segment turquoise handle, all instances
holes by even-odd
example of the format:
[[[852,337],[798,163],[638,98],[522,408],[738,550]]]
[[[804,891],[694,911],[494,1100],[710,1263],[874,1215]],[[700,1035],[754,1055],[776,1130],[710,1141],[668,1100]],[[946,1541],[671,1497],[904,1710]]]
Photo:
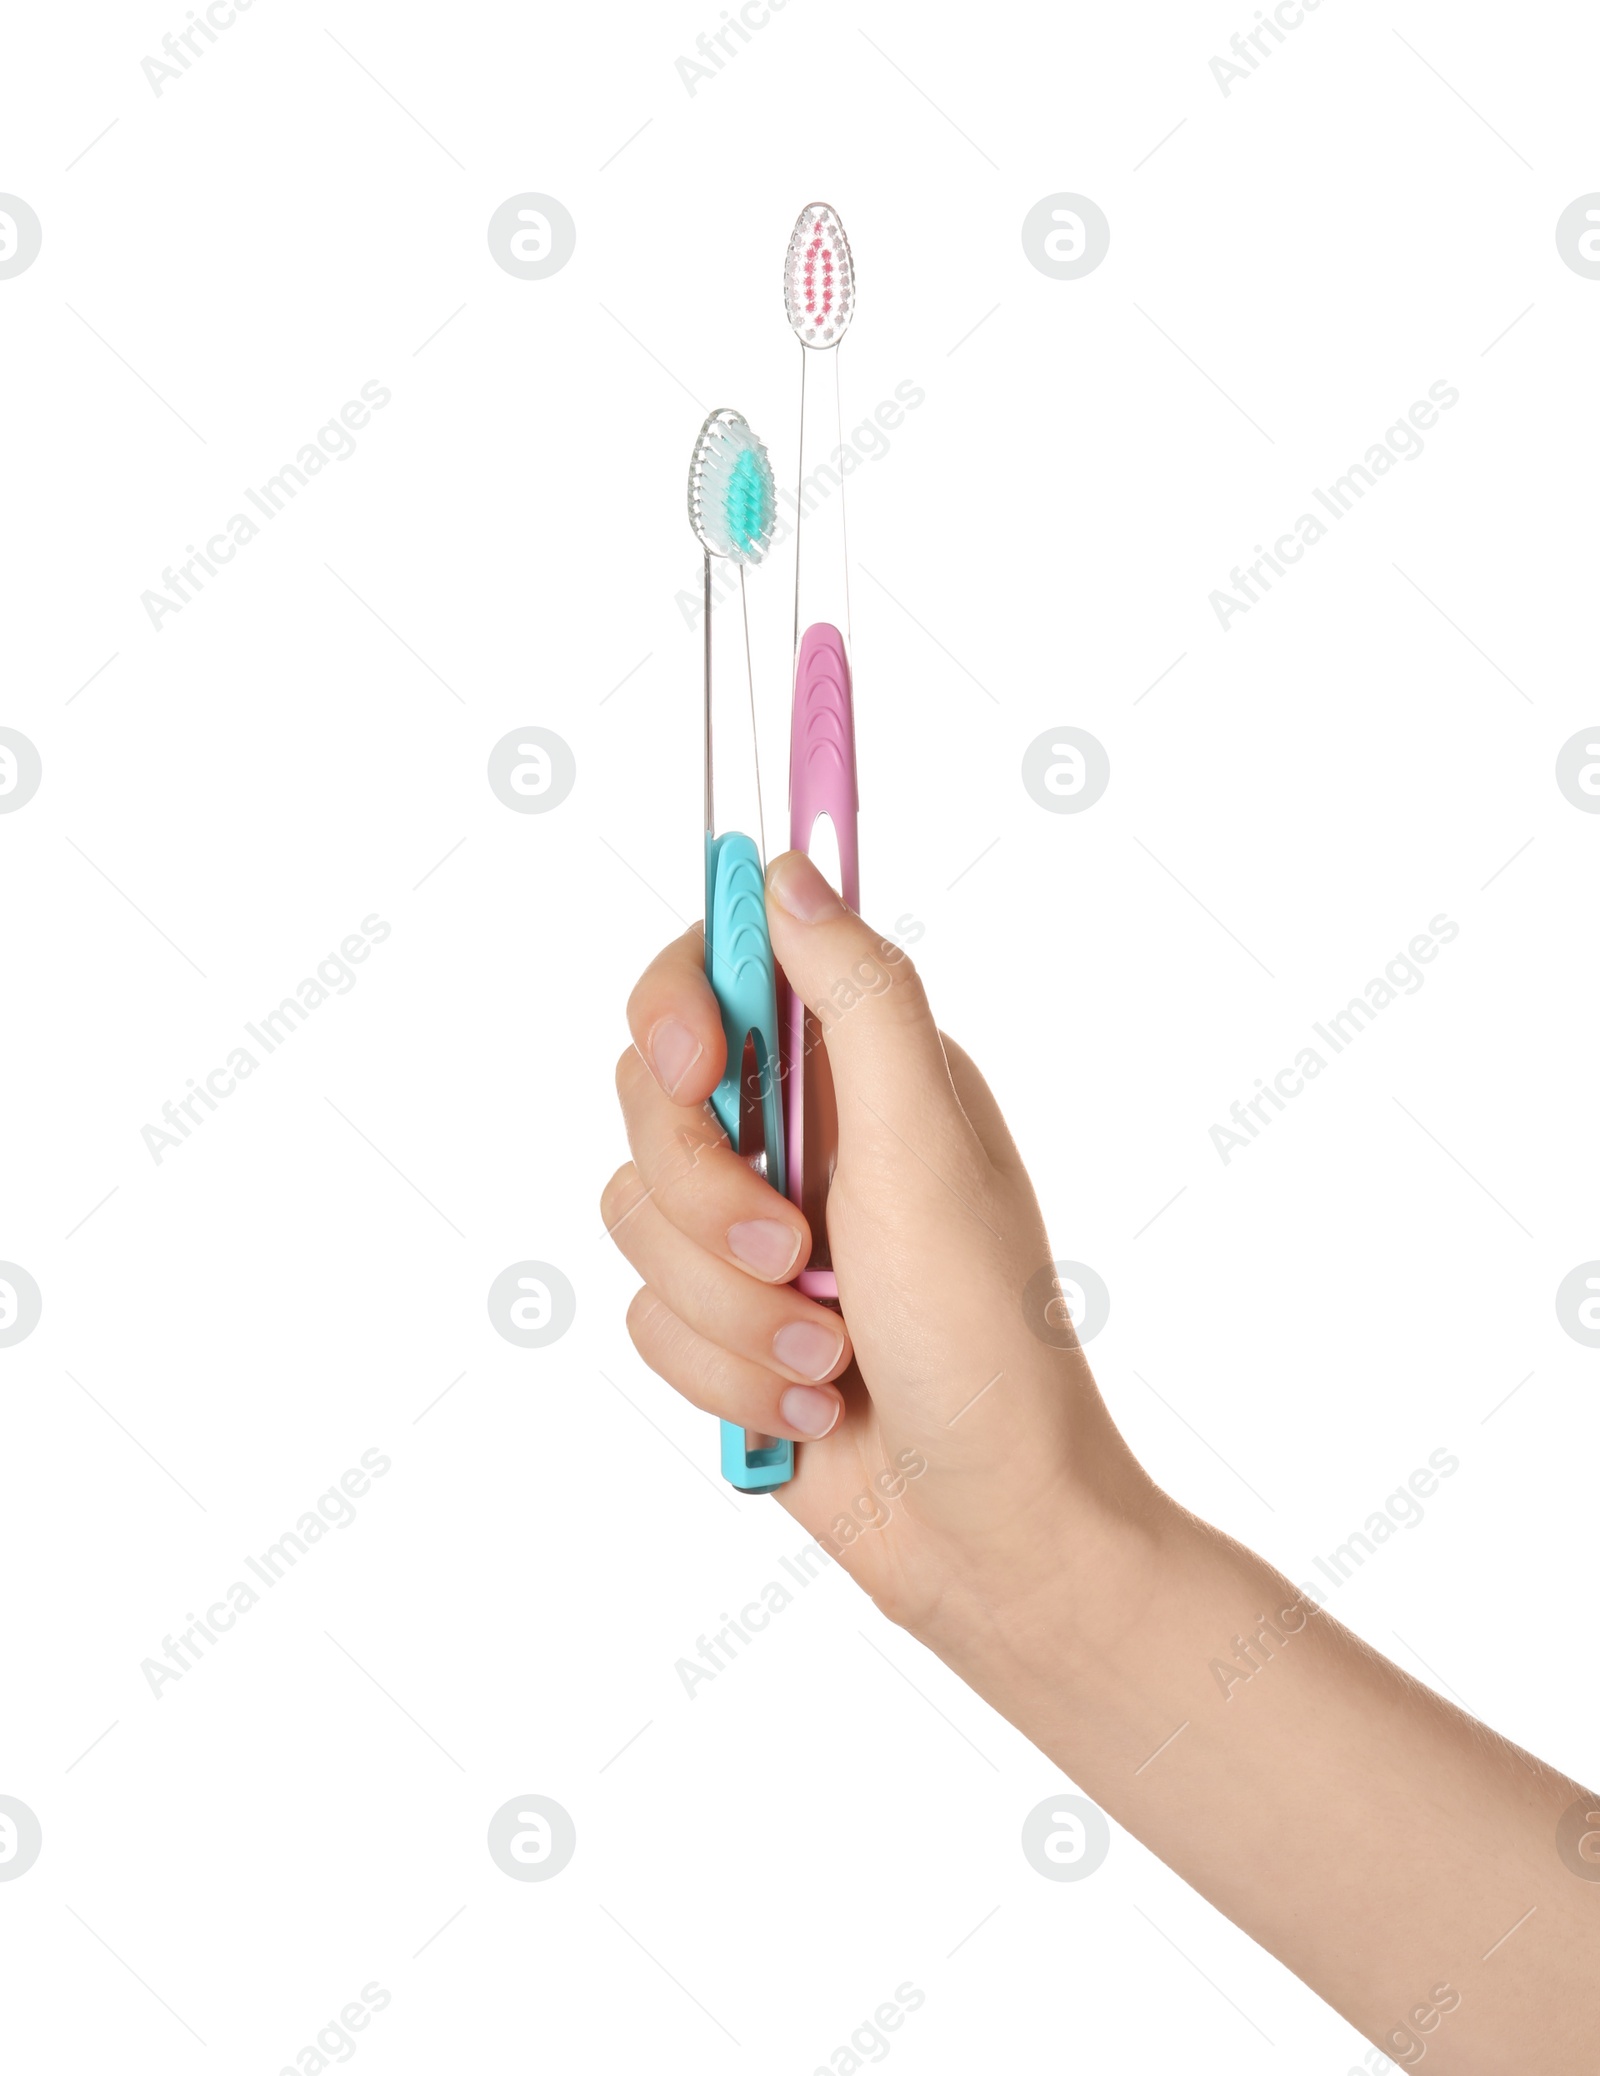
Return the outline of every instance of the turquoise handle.
[[[706,837],[706,971],[719,1005],[727,1049],[725,1073],[710,1099],[735,1151],[742,1152],[741,1075],[747,1040],[753,1040],[759,1085],[768,1181],[780,1194],[787,1194],[775,964],[766,919],[763,870],[755,844],[742,833]],[[721,1430],[722,1475],[740,1491],[765,1492],[788,1482],[795,1472],[793,1443],[776,1439],[768,1449],[748,1450],[745,1429],[724,1421]]]

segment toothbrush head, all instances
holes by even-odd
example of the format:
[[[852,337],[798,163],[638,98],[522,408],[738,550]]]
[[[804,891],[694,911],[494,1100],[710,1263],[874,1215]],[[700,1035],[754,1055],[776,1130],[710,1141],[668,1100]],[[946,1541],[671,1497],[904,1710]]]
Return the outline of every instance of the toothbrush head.
[[[688,507],[691,524],[706,553],[753,566],[762,562],[771,543],[776,519],[775,480],[767,452],[741,413],[724,408],[713,411],[702,426],[694,447],[688,483]]]
[[[838,345],[853,315],[855,283],[850,245],[837,214],[829,204],[809,203],[799,214],[788,248],[785,269],[785,305],[789,323],[805,347],[822,351]]]

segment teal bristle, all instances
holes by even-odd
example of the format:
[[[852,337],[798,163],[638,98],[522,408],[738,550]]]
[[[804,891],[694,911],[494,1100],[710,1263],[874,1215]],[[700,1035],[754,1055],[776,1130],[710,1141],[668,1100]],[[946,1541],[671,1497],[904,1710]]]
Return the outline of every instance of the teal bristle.
[[[690,521],[708,555],[731,558],[745,565],[759,565],[770,547],[776,527],[776,487],[768,454],[742,415],[726,408],[711,412],[701,429],[691,462],[688,501]]]
[[[773,528],[775,517],[774,483],[769,466],[747,447],[738,454],[730,474],[725,500],[725,519],[730,537],[741,555],[759,554]]]

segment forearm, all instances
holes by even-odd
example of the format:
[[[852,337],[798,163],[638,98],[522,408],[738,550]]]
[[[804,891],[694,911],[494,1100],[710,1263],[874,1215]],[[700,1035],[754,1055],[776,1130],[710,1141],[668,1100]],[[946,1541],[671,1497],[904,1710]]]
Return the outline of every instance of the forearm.
[[[945,1614],[924,1639],[1123,1825],[1404,2066],[1423,2058],[1439,2071],[1504,2072],[1538,2051],[1540,2071],[1591,2070],[1600,2022],[1600,1887],[1575,1879],[1556,1852],[1556,1824],[1582,1791],[1422,1687],[1309,1602],[1268,1564],[1150,1489],[1109,1516],[1081,1503],[1064,1513],[1053,1581],[1012,1604]]]

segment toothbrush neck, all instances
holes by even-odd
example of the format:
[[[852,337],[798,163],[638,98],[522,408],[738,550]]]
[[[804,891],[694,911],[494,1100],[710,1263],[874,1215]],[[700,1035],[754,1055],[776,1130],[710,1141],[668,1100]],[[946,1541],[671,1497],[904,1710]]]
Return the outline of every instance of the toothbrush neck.
[[[780,491],[780,501],[797,532],[794,643],[796,652],[806,626],[825,620],[849,633],[849,591],[846,513],[848,472],[857,465],[845,452],[841,416],[838,349],[818,350],[802,348],[802,420],[799,480],[793,492]]]

